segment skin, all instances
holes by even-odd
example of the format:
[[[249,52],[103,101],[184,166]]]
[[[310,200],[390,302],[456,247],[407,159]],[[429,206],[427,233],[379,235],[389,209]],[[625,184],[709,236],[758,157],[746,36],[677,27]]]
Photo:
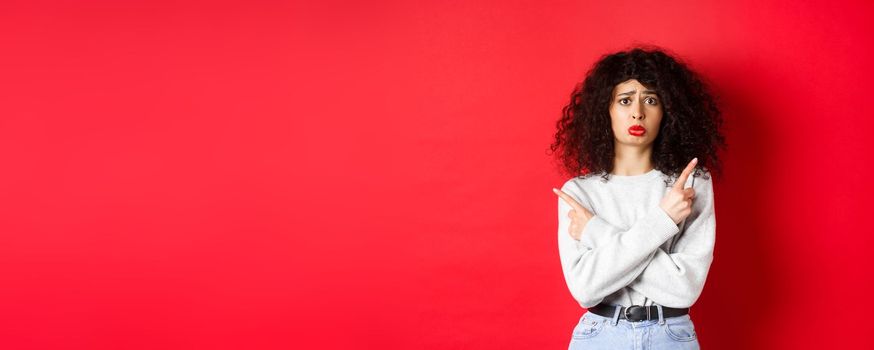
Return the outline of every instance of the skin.
[[[613,174],[622,176],[643,174],[653,169],[651,158],[654,140],[657,136],[663,113],[660,100],[655,92],[649,92],[647,88],[634,78],[617,85],[614,89],[610,108],[611,126],[614,136],[615,153]],[[684,169],[675,183],[662,199],[659,206],[678,224],[690,215],[695,193],[692,188],[684,188],[685,183],[697,164],[696,157]],[[567,216],[572,219],[568,232],[575,240],[579,240],[586,225],[594,215],[566,193],[553,187],[553,192],[572,207]],[[647,130],[642,137],[629,134],[628,128],[632,125],[641,125]]]

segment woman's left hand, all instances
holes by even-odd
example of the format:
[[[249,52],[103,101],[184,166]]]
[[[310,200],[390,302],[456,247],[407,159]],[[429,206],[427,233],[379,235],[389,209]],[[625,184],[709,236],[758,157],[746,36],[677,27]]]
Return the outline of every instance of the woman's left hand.
[[[558,189],[553,188],[553,192],[557,194],[561,198],[573,208],[568,212],[568,216],[572,221],[569,227],[569,233],[573,239],[580,240],[583,229],[588,222],[594,215],[588,210],[570,196],[562,191]]]

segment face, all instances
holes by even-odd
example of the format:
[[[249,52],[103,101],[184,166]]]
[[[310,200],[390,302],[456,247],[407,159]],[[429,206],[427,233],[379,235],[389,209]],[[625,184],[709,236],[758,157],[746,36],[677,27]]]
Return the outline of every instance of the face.
[[[613,98],[609,109],[613,134],[615,142],[631,146],[650,146],[658,134],[663,112],[661,100],[658,95],[635,79],[631,79],[615,86],[613,92]]]

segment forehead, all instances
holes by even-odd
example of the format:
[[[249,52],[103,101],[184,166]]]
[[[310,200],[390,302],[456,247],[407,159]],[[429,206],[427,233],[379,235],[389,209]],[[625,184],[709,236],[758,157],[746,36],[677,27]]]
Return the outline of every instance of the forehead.
[[[613,96],[621,93],[625,93],[630,91],[635,90],[639,92],[646,90],[650,90],[654,91],[656,89],[652,89],[652,87],[641,84],[638,80],[634,79],[629,80],[625,81],[616,85],[613,90]]]

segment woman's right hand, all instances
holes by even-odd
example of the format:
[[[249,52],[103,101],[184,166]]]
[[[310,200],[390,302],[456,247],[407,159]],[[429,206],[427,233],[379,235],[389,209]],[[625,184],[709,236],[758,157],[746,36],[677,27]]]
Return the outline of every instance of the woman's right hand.
[[[566,193],[553,187],[553,192],[555,193],[568,204],[571,208],[567,215],[571,220],[568,230],[569,235],[575,240],[580,240],[583,229],[594,215],[588,210]]]
[[[661,201],[660,206],[673,220],[677,225],[690,215],[692,210],[692,203],[695,195],[694,188],[683,188],[689,176],[694,169],[698,158],[694,158],[687,166],[680,175],[670,191],[665,195]]]

